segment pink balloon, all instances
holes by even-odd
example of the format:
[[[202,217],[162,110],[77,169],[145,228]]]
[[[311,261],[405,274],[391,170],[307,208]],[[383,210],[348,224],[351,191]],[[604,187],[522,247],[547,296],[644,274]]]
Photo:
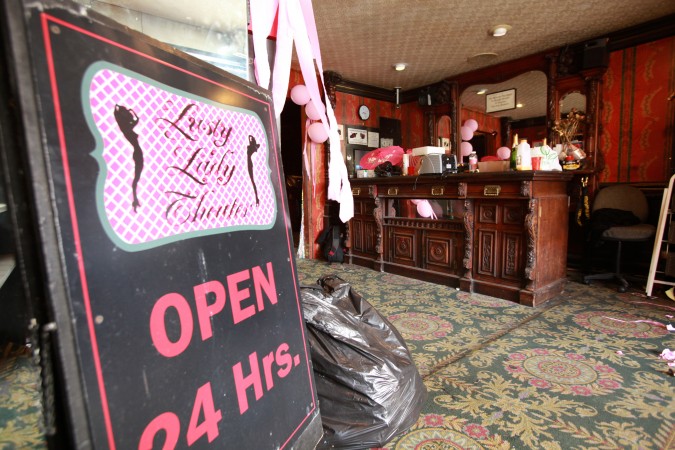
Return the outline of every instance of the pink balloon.
[[[465,121],[464,126],[469,128],[473,132],[475,132],[478,128],[478,124],[476,120],[472,119],[469,119]]]
[[[512,150],[507,147],[501,147],[497,149],[497,154],[498,158],[502,160],[506,160],[510,158],[511,151]]]
[[[315,107],[314,102],[310,100],[305,107],[305,111],[308,117],[312,120],[320,120],[322,112],[325,112],[325,107],[323,103],[319,103],[319,108]]]
[[[473,150],[471,143],[467,142],[462,142],[460,145],[461,155],[463,156],[467,156],[471,154]]]
[[[466,126],[464,126],[460,128],[460,132],[462,139],[462,140],[467,141],[471,140],[473,136],[473,130]]]
[[[427,218],[432,216],[433,212],[433,210],[430,204],[427,200],[426,200],[419,202],[417,205],[417,211],[420,216],[423,217]]]
[[[328,134],[324,127],[323,122],[315,122],[310,125],[307,130],[309,136],[312,141],[316,143],[321,143],[325,142],[328,138]]]
[[[290,96],[292,101],[296,104],[301,106],[307,104],[310,100],[310,95],[308,90],[305,85],[296,85],[291,89]]]

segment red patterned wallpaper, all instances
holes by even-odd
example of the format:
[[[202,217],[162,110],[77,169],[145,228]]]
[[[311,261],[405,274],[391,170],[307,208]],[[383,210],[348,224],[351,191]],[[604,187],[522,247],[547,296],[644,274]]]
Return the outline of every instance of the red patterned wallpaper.
[[[667,100],[675,85],[675,36],[619,51],[610,54],[609,67],[603,79],[601,115],[600,119],[601,131],[598,148],[605,161],[605,167],[599,177],[599,182],[643,182],[666,181],[671,175],[668,171],[672,164],[663,164],[670,159],[673,143],[673,118],[675,114],[675,104]]]

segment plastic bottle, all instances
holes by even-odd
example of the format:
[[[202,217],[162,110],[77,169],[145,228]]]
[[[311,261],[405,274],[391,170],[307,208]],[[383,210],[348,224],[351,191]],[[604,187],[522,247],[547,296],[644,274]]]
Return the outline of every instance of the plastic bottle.
[[[532,170],[531,157],[531,148],[526,139],[522,139],[517,147],[517,170]]]
[[[477,162],[478,164],[477,154],[473,151],[469,156],[469,168],[471,172],[476,171],[478,167]]]
[[[518,137],[518,133],[514,134],[514,139],[511,151],[510,160],[510,169],[513,170],[517,170],[517,157]]]

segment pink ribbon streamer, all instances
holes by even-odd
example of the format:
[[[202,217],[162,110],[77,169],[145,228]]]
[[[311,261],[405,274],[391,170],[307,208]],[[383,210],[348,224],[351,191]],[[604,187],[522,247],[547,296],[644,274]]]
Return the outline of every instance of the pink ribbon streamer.
[[[259,83],[262,87],[269,69],[265,40],[269,34],[274,18],[274,12],[278,11],[277,36],[277,44],[272,82],[273,101],[277,117],[282,112],[286,97],[290,73],[292,51],[294,42],[304,81],[315,107],[322,101],[316,73],[318,71],[323,91],[326,92],[318,38],[311,0],[251,0],[250,5],[255,58],[256,75]],[[342,156],[339,137],[337,130],[337,123],[331,103],[326,94],[325,101],[326,109],[316,107],[320,114],[320,120],[328,134],[330,147],[327,197],[340,203],[340,219],[345,222],[352,218],[354,213],[353,199],[347,169]],[[264,8],[272,13],[258,11]],[[261,21],[256,24],[257,17]]]

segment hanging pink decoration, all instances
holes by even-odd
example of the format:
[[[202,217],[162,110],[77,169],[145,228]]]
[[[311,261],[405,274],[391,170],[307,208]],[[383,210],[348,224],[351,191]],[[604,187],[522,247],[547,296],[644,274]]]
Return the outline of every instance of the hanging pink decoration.
[[[431,218],[435,219],[437,218],[429,201],[425,199],[426,200],[420,200],[417,204],[416,208],[418,213],[421,217],[427,218]]]
[[[296,104],[302,106],[307,104],[310,100],[310,96],[306,86],[301,84],[295,86],[291,89],[290,96],[292,101]]]
[[[305,109],[308,118],[312,120],[321,120],[321,114],[325,113],[325,107],[322,102],[315,102],[312,100],[306,104]],[[316,103],[320,105],[317,109]]]
[[[476,120],[474,119],[469,119],[465,121],[464,126],[469,128],[473,134],[478,128],[478,124]]]
[[[502,160],[506,160],[510,158],[511,150],[507,147],[502,147],[498,148],[496,153],[497,153],[498,158]]]
[[[249,3],[254,47],[256,76],[259,84],[268,89],[270,68],[266,46],[266,39],[270,32],[276,14],[278,19],[277,23],[276,46],[272,77],[272,95],[275,114],[280,117],[287,95],[294,45],[297,58],[310,99],[314,102],[324,98],[320,92],[328,93],[325,87],[321,54],[311,0],[256,0]],[[348,172],[342,155],[335,114],[326,94],[324,102],[326,108],[325,112],[320,111],[318,125],[324,128],[325,134],[330,141],[330,152],[328,160],[328,175],[327,198],[340,203],[339,217],[341,221],[346,222],[354,216],[354,206]]]
[[[465,125],[460,128],[460,132],[462,140],[467,141],[471,140],[473,137],[473,132],[470,128]]]
[[[460,144],[461,155],[463,156],[467,156],[471,154],[473,150],[471,143],[465,141]]]
[[[316,143],[321,143],[325,142],[328,138],[328,134],[321,122],[315,122],[308,127],[308,134],[311,140]]]

